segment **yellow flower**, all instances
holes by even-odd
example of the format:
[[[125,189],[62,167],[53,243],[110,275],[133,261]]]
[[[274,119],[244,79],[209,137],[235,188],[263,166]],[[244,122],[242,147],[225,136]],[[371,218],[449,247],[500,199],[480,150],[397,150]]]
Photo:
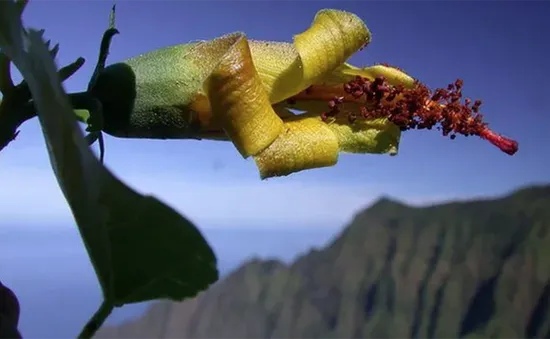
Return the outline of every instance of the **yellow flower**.
[[[345,96],[342,85],[358,75],[372,79],[378,75],[384,75],[394,84],[413,85],[413,79],[402,72],[393,68],[380,65],[362,69],[346,64],[346,60],[370,42],[370,33],[363,21],[354,14],[336,10],[321,10],[316,16],[310,28],[294,37],[294,43],[248,40],[243,33],[234,33],[212,40],[170,47],[145,55],[157,61],[171,59],[169,71],[183,81],[180,89],[173,86],[156,87],[156,92],[180,91],[167,97],[182,97],[181,92],[193,93],[185,103],[193,112],[197,113],[201,128],[198,136],[205,139],[230,140],[244,157],[253,156],[263,178],[284,175],[306,169],[334,165],[337,161],[339,152],[374,153],[396,153],[401,131],[386,119],[364,120],[351,124],[345,117],[333,119],[329,124],[321,120],[321,112],[326,109],[328,100],[335,96]],[[149,77],[139,73],[140,67],[146,60],[141,56],[126,62],[136,70],[138,93],[143,93],[151,84],[139,81]],[[147,103],[137,95],[135,110],[146,109]],[[346,109],[358,111],[359,105],[346,99]],[[305,114],[294,114],[288,108],[306,110]],[[303,95],[313,85],[314,93]],[[286,101],[295,96],[293,105]],[[174,83],[163,78],[165,84]]]
[[[311,26],[304,32],[295,36],[293,43],[248,40],[243,33],[232,33],[213,40],[168,47],[125,61],[135,72],[136,95],[130,126],[145,126],[158,106],[167,107],[181,115],[192,116],[197,129],[196,136],[205,139],[230,140],[244,157],[254,157],[262,178],[280,176],[307,169],[336,165],[340,152],[397,154],[401,131],[413,128],[430,128],[440,122],[444,134],[454,138],[454,134],[479,135],[494,143],[506,140],[489,131],[472,112],[480,108],[456,104],[461,95],[462,82],[458,79],[453,91],[436,92],[437,98],[425,87],[397,68],[383,65],[361,68],[347,64],[346,60],[370,42],[371,35],[364,22],[354,14],[337,10],[321,10],[316,15]],[[142,131],[125,130],[120,136],[146,137]],[[508,145],[510,154],[517,150],[517,143]],[[301,110],[303,114],[294,114],[294,110]],[[346,114],[335,114],[343,110]]]

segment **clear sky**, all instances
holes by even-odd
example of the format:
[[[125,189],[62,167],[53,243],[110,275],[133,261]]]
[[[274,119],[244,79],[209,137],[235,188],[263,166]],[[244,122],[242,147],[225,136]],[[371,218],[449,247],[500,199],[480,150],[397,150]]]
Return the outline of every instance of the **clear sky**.
[[[335,227],[348,220],[355,211],[381,195],[391,195],[409,202],[420,203],[443,199],[499,194],[530,183],[550,182],[550,161],[547,153],[550,142],[550,65],[545,61],[550,60],[550,2],[534,1],[271,1],[119,1],[117,5],[117,26],[121,34],[115,37],[108,62],[113,63],[157,48],[199,39],[208,39],[234,31],[243,31],[252,39],[291,41],[293,35],[301,32],[309,26],[316,12],[324,7],[351,11],[363,18],[373,34],[373,42],[350,60],[354,65],[364,65],[385,62],[399,66],[431,87],[445,86],[459,77],[465,81],[464,95],[484,100],[483,112],[493,129],[516,139],[520,144],[520,151],[512,158],[478,138],[458,138],[453,141],[442,137],[436,132],[405,132],[398,157],[375,155],[341,155],[336,167],[307,171],[261,182],[253,160],[243,160],[230,143],[180,140],[172,141],[154,141],[107,138],[106,164],[136,190],[153,194],[180,210],[204,227]],[[18,138],[0,154],[0,226],[7,224],[57,225],[71,228],[72,219],[52,173],[36,118],[24,125]],[[58,65],[64,65],[81,56],[87,59],[85,66],[65,84],[67,91],[79,91],[85,88],[94,66],[102,33],[107,26],[111,1],[48,1],[34,0],[29,5],[23,19],[27,26],[46,29],[46,37],[60,43]]]

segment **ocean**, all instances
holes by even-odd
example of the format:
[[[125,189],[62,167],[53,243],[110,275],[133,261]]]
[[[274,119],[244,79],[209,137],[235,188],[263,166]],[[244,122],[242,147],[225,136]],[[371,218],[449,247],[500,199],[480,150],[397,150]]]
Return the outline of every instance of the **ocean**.
[[[0,227],[0,281],[17,293],[21,306],[20,331],[25,339],[66,338],[74,338],[101,301],[100,289],[78,232],[75,228],[57,226],[4,226]],[[314,247],[322,246],[339,232],[334,228],[301,227],[294,229],[286,228],[282,230],[271,227],[251,228],[228,228],[214,227],[201,230],[217,254],[219,269],[222,276],[229,273],[250,257],[275,258],[289,262],[297,255]],[[149,303],[141,303],[125,306],[115,310],[107,322],[113,324],[137,317],[145,311]]]

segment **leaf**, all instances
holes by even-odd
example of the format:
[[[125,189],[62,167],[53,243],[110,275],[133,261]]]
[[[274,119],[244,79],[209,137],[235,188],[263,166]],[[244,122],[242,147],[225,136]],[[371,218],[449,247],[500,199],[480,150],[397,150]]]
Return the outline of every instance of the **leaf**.
[[[130,190],[121,183],[110,178],[112,187],[117,187],[102,197],[102,204],[112,207],[112,214],[108,217],[109,238],[112,244],[112,268],[116,278],[113,293],[117,304],[123,304],[161,298],[180,300],[193,296],[218,279],[215,256],[199,231],[189,222],[172,209],[153,197],[140,195]]]
[[[215,255],[205,239],[192,223],[168,206],[151,196],[144,196],[132,190],[101,165],[85,143],[82,133],[78,127],[67,97],[63,90],[52,58],[38,32],[33,30],[25,32],[14,1],[0,1],[0,47],[17,67],[27,82],[36,104],[52,167],[62,191],[72,211],[101,285],[105,300],[118,306],[128,303],[163,298],[178,300],[193,296],[213,283],[218,279]]]

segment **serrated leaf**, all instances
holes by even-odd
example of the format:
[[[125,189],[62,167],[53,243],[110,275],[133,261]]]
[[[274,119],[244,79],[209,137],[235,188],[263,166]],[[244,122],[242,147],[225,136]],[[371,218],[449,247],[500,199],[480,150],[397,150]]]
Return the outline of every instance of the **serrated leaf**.
[[[130,188],[99,163],[85,142],[63,89],[51,56],[38,31],[31,30],[25,34],[14,1],[0,1],[0,47],[15,64],[27,82],[39,112],[39,119],[45,139],[52,166],[60,187],[72,211],[101,285],[105,299],[116,305],[159,298],[179,300],[196,294],[217,280],[216,257],[207,242],[193,224],[168,206],[153,197],[141,195]]]

